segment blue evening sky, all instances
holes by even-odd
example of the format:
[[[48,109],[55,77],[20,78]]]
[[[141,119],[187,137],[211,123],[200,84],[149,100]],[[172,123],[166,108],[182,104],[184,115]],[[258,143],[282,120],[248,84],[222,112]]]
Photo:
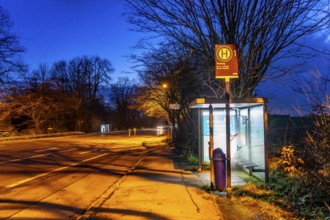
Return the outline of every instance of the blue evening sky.
[[[68,60],[78,56],[86,55],[88,56],[97,55],[110,61],[115,69],[114,77],[123,76],[134,77],[135,75],[129,74],[132,64],[129,63],[126,56],[131,52],[132,48],[143,35],[135,32],[129,31],[130,26],[126,19],[122,14],[124,10],[123,0],[0,0],[0,5],[6,9],[9,13],[11,20],[14,24],[12,31],[18,35],[20,43],[26,50],[24,57],[25,62],[33,69],[37,67],[39,63],[46,63],[50,65],[54,62],[64,59]]]
[[[38,64],[43,63],[50,65],[54,62],[64,59],[69,60],[75,57],[85,55],[90,56],[97,55],[110,61],[115,69],[113,77],[114,80],[121,76],[136,77],[132,69],[133,64],[129,62],[127,57],[132,51],[135,45],[145,34],[129,31],[130,25],[122,14],[124,11],[124,0],[0,0],[0,5],[9,11],[10,18],[14,25],[12,31],[18,35],[21,45],[25,47],[26,51],[24,55],[24,59],[31,69],[37,68]],[[265,97],[269,99],[269,109],[271,113],[284,114],[295,114],[293,108],[301,103],[302,96],[293,92],[292,82],[287,78],[282,78],[275,81],[265,80],[265,82],[259,86],[258,97]],[[323,33],[319,35],[310,36],[305,39],[311,47],[325,48],[329,53],[330,33]],[[309,66],[320,66],[320,58],[316,58],[307,62]],[[306,75],[311,70],[306,68]]]

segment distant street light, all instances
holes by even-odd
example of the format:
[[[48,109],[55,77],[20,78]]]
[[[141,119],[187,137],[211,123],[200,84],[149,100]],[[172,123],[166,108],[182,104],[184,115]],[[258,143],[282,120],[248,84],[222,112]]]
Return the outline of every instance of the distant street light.
[[[170,117],[170,113],[168,110],[167,115],[168,115],[167,118],[168,127],[167,132],[167,141],[170,142],[171,142],[173,138],[172,137],[172,131],[173,125],[171,124]],[[167,83],[162,83],[162,88],[164,89],[164,93],[169,100],[167,102],[169,103],[167,103],[169,107],[169,109],[171,109],[171,105],[170,102],[171,98],[171,94],[168,88],[169,87]]]

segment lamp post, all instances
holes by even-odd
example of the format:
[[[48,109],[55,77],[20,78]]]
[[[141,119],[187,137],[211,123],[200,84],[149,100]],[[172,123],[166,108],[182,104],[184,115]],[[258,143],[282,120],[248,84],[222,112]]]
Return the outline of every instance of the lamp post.
[[[170,119],[170,112],[168,112],[168,118],[167,123],[168,121],[167,136],[167,140],[168,142],[172,142],[172,127]],[[168,90],[168,84],[164,82],[165,83],[161,83],[163,84],[161,85],[163,89],[167,91],[166,94],[164,91],[164,93],[167,97],[170,101],[170,97],[167,96],[170,96],[170,93],[166,90]],[[167,103],[168,105],[170,104],[168,103]]]

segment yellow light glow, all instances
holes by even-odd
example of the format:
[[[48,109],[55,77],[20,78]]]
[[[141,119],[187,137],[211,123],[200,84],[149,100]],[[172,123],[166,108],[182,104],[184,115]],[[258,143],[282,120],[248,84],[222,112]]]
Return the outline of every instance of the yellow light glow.
[[[203,98],[197,98],[196,100],[196,104],[204,104],[205,103],[205,99]]]

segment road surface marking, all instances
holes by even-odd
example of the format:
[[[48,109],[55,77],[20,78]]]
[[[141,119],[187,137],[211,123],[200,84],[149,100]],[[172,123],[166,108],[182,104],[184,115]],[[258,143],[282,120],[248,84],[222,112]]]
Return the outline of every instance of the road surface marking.
[[[80,155],[90,153],[90,151],[84,151],[86,152],[81,152],[78,154],[82,154]]]
[[[34,180],[48,175],[51,174],[62,171],[71,167],[76,166],[89,161],[105,156],[109,154],[110,153],[106,153],[90,158],[86,159],[80,162],[70,164],[70,165],[58,168],[54,170],[44,173],[37,175],[36,176],[25,179],[22,180],[8,185],[3,188],[10,189],[18,186],[29,182]]]
[[[34,152],[41,152],[50,150],[59,149],[56,147],[51,147],[53,148],[43,149],[37,150]]]
[[[3,164],[13,162],[24,160],[34,158],[36,158],[49,155],[52,154],[54,154],[54,152],[51,152],[49,153],[36,155],[28,157],[15,159],[10,160],[6,161],[0,162],[0,164]],[[78,148],[75,148],[66,150],[62,151],[58,151],[61,152],[66,152],[75,150]]]

